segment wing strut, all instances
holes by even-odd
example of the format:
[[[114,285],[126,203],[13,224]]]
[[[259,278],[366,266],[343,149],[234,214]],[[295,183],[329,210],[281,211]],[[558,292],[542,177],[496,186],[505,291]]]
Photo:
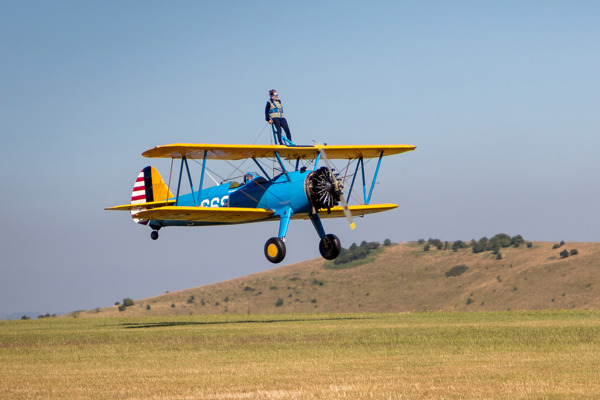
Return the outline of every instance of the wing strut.
[[[183,174],[183,166],[185,165],[188,178],[191,189],[191,192],[194,193],[193,184],[186,156],[182,156],[182,162],[181,162],[179,175],[177,192],[175,205],[179,204],[178,203],[180,193],[182,176]]]
[[[282,170],[286,177],[289,182],[291,182],[291,180],[288,175],[288,172],[285,167],[282,161],[278,152],[276,150],[274,153],[282,169]]]
[[[196,205],[200,204],[201,190],[202,192],[204,178],[206,166],[207,149],[206,151],[205,149],[204,153],[202,165],[202,169],[200,181],[199,186],[198,197],[196,201]]]
[[[266,178],[271,182],[273,182],[272,178],[269,176],[262,166],[257,160],[255,157],[252,157],[252,159],[255,163],[260,169]]]
[[[355,171],[353,177],[349,190],[348,194],[348,198],[350,198],[356,177],[358,172],[358,168],[361,167],[362,178],[363,184],[363,191],[364,203],[368,205],[369,204],[379,171],[381,162],[385,151],[381,150],[380,154],[375,172],[372,181],[368,197],[366,191],[366,182],[364,168],[364,164],[363,157],[359,157]]]

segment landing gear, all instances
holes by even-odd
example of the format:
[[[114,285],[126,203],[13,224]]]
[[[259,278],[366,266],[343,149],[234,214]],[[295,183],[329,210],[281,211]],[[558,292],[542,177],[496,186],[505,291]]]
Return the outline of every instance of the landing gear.
[[[157,240],[159,236],[158,231],[156,230],[154,230],[152,231],[150,236],[152,240]]]
[[[286,253],[286,249],[284,241],[278,237],[273,237],[268,239],[264,247],[264,252],[266,257],[270,262],[274,263],[278,263],[282,261],[285,257]]]
[[[331,234],[327,234],[320,240],[319,245],[319,250],[322,257],[328,260],[332,260],[336,258],[340,254],[341,250],[341,244],[339,238],[335,235]]]

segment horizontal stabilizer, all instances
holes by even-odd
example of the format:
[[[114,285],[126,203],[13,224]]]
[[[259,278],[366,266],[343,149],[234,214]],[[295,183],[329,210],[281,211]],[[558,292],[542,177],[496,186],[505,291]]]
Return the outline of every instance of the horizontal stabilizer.
[[[147,209],[159,207],[171,205],[175,204],[175,199],[167,200],[141,203],[133,204],[128,204],[116,206],[105,208],[105,210],[117,210],[128,211],[134,209],[145,208]]]

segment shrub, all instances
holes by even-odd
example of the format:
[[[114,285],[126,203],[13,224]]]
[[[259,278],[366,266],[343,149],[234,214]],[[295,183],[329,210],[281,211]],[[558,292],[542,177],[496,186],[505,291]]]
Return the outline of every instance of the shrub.
[[[427,243],[424,245],[424,249],[423,250],[427,252],[428,251],[430,250],[430,245],[431,244]]]
[[[278,307],[283,306],[284,302],[285,301],[281,298],[280,298],[276,301],[275,306]]]
[[[487,238],[484,237],[478,241],[472,240],[472,252],[476,254],[477,253],[485,252],[487,243]]]
[[[354,243],[347,249],[343,248],[338,256],[334,261],[334,265],[344,264],[357,260],[363,259],[367,257],[370,252],[378,248],[381,245],[377,242],[370,242],[362,241],[359,247]]]
[[[437,239],[429,238],[428,241],[429,244],[436,247],[439,251],[440,250],[443,248],[443,244],[441,240],[439,239]]]
[[[498,251],[496,258],[496,260],[502,260],[502,254],[499,252]]]
[[[126,307],[123,303],[123,305],[120,305],[118,308],[119,311],[122,312],[126,310],[127,309],[127,305]]]
[[[123,298],[123,304],[125,307],[129,307],[134,305],[134,301],[133,300],[129,298],[125,298],[124,300]]]
[[[511,238],[511,245],[514,247],[518,247],[525,242],[522,236],[521,235],[517,235]]]
[[[497,243],[499,247],[504,247],[502,248],[509,247],[511,244],[511,238],[510,236],[506,234],[501,233],[496,235],[489,240],[489,242],[493,247],[495,243]]]
[[[188,298],[187,303],[189,304],[193,304],[195,300],[195,296],[193,295],[192,295]]]
[[[554,244],[552,248],[553,249],[557,249],[561,247],[561,245],[559,244]]]
[[[453,242],[452,248],[455,252],[459,249],[464,248],[465,246],[464,242],[460,240],[456,240],[458,241]]]
[[[500,243],[498,242],[493,242],[492,247],[491,245],[491,249],[493,253],[494,254],[499,254],[500,248]]]
[[[389,239],[385,239],[383,243],[384,246],[390,246],[392,243],[390,239],[388,238]]]
[[[559,254],[561,258],[565,258],[569,257],[569,251],[565,249],[566,250],[561,251]]]
[[[528,242],[527,244],[527,248],[532,248],[533,247],[533,243],[532,242]]]
[[[453,267],[448,271],[445,274],[447,278],[453,276],[459,276],[465,272],[468,268],[466,265],[462,264],[463,265],[457,265]]]
[[[149,304],[146,306],[146,310],[151,310],[151,306]]]
[[[577,249],[573,249],[571,250],[570,251],[570,255],[573,256],[578,254],[578,250]]]

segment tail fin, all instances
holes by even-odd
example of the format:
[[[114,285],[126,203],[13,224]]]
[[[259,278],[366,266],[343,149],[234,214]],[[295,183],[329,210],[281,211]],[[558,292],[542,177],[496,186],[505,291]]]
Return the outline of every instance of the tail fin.
[[[142,204],[145,203],[165,201],[173,197],[173,195],[163,180],[161,176],[155,168],[151,166],[147,166],[141,171],[136,180],[132,191],[131,204],[140,204],[140,207],[135,207],[131,209],[131,214],[134,222],[145,225],[148,223],[148,220],[143,220],[135,218],[134,215],[146,209]]]

